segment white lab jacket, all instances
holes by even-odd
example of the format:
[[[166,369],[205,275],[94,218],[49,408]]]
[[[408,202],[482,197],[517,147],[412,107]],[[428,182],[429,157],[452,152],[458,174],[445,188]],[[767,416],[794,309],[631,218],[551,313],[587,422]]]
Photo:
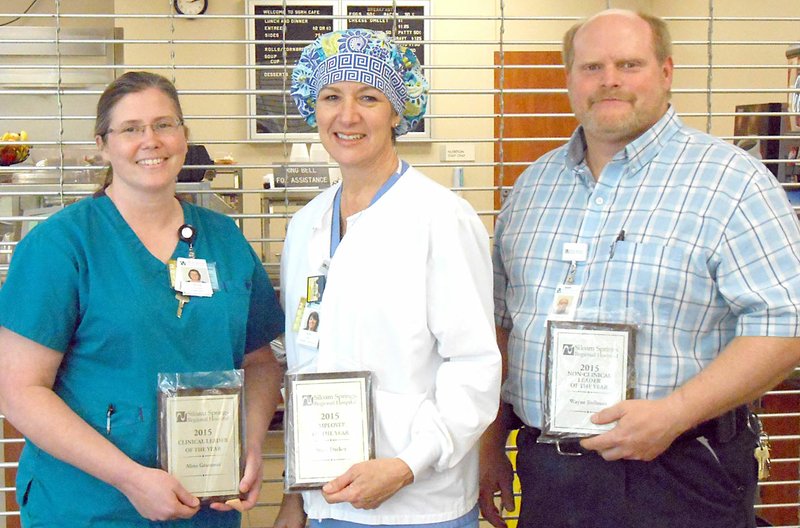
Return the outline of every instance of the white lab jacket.
[[[374,205],[347,219],[347,230],[333,258],[329,258],[332,203],[338,185],[324,192],[297,213],[290,222],[281,261],[281,292],[286,314],[286,347],[289,369],[316,359],[317,371],[364,369],[374,372],[376,404],[376,448],[378,457],[398,457],[406,462],[414,473],[414,481],[375,510],[358,510],[347,504],[329,505],[318,491],[304,493],[305,509],[311,518],[332,518],[370,524],[432,523],[458,518],[475,506],[478,492],[478,457],[476,441],[497,413],[501,364],[494,333],[491,264],[487,231],[469,204],[411,167]],[[301,298],[305,296],[307,276],[318,275],[329,264],[320,314],[318,350],[297,343],[297,334],[292,328]]]

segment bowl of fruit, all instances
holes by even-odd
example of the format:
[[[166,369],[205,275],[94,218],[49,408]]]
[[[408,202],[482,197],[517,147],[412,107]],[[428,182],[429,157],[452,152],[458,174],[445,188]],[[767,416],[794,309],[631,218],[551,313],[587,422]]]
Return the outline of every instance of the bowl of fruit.
[[[28,157],[30,153],[30,146],[24,142],[27,140],[27,134],[24,130],[18,133],[12,132],[7,132],[0,137],[0,142],[13,142],[13,144],[0,145],[0,166],[7,166],[16,164],[25,161]]]

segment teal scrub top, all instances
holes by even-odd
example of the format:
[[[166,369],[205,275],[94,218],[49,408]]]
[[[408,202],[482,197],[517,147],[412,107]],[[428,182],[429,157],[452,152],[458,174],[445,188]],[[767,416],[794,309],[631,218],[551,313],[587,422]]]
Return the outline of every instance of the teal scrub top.
[[[41,344],[64,354],[53,388],[71,409],[139,464],[157,468],[157,373],[240,369],[245,353],[260,348],[282,332],[283,314],[263,265],[233,221],[225,216],[181,201],[185,221],[198,231],[194,246],[196,257],[216,265],[219,288],[210,298],[194,297],[184,306],[181,319],[177,317],[178,302],[170,283],[168,266],[157,259],[145,248],[108,197],[102,194],[72,204],[32,230],[17,246],[6,281],[0,291],[0,325]],[[54,458],[29,441],[22,452],[17,479],[17,495],[25,528],[60,525],[117,527],[150,526],[239,526],[240,518],[236,511],[224,514],[205,509],[188,522],[152,523],[142,518],[120,491]],[[189,244],[179,241],[171,258],[188,257]],[[106,436],[106,415],[109,404],[114,406],[110,434]]]

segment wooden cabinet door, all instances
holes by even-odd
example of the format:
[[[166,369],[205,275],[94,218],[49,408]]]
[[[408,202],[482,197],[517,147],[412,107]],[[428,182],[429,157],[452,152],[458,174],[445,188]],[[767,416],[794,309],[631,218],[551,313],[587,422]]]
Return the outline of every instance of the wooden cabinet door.
[[[501,162],[500,149],[502,144],[504,163],[526,162],[519,166],[494,166],[495,186],[511,186],[525,167],[545,153],[565,143],[578,124],[571,112],[567,93],[503,93],[503,141],[496,141],[494,159],[496,163]],[[506,68],[502,74],[502,89],[566,89],[566,80],[560,51],[512,51],[503,53],[505,66],[530,65],[553,65],[559,67],[545,68]],[[496,138],[500,138],[501,117],[496,117],[494,121],[494,133]],[[496,68],[494,79],[495,90],[501,89],[501,72]],[[499,210],[502,199],[501,192],[495,192],[494,207]],[[494,114],[500,114],[500,95],[495,95]],[[516,114],[564,114],[560,116],[516,116]],[[500,65],[500,54],[496,51],[494,59],[495,65]],[[516,138],[528,138],[521,141],[504,141]],[[541,140],[535,138],[566,138]]]

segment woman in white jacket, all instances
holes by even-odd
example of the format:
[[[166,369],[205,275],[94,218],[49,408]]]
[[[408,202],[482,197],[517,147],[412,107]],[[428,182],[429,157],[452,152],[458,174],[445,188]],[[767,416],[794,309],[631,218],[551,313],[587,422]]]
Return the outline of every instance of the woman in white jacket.
[[[305,48],[292,76],[292,96],[306,122],[318,128],[322,144],[340,167],[343,181],[322,193],[295,215],[289,226],[281,264],[282,299],[286,310],[286,346],[289,369],[310,363],[321,373],[345,365],[374,373],[377,458],[357,464],[319,490],[285,495],[275,527],[300,528],[309,516],[313,526],[414,525],[445,527],[477,526],[477,440],[495,415],[498,403],[501,365],[494,334],[491,265],[487,232],[470,204],[399,159],[393,141],[419,123],[426,109],[428,86],[414,52],[389,40],[385,34],[360,28],[326,34]],[[300,323],[313,311],[318,313],[318,330],[311,338]],[[319,302],[307,302],[308,278],[324,286]]]

